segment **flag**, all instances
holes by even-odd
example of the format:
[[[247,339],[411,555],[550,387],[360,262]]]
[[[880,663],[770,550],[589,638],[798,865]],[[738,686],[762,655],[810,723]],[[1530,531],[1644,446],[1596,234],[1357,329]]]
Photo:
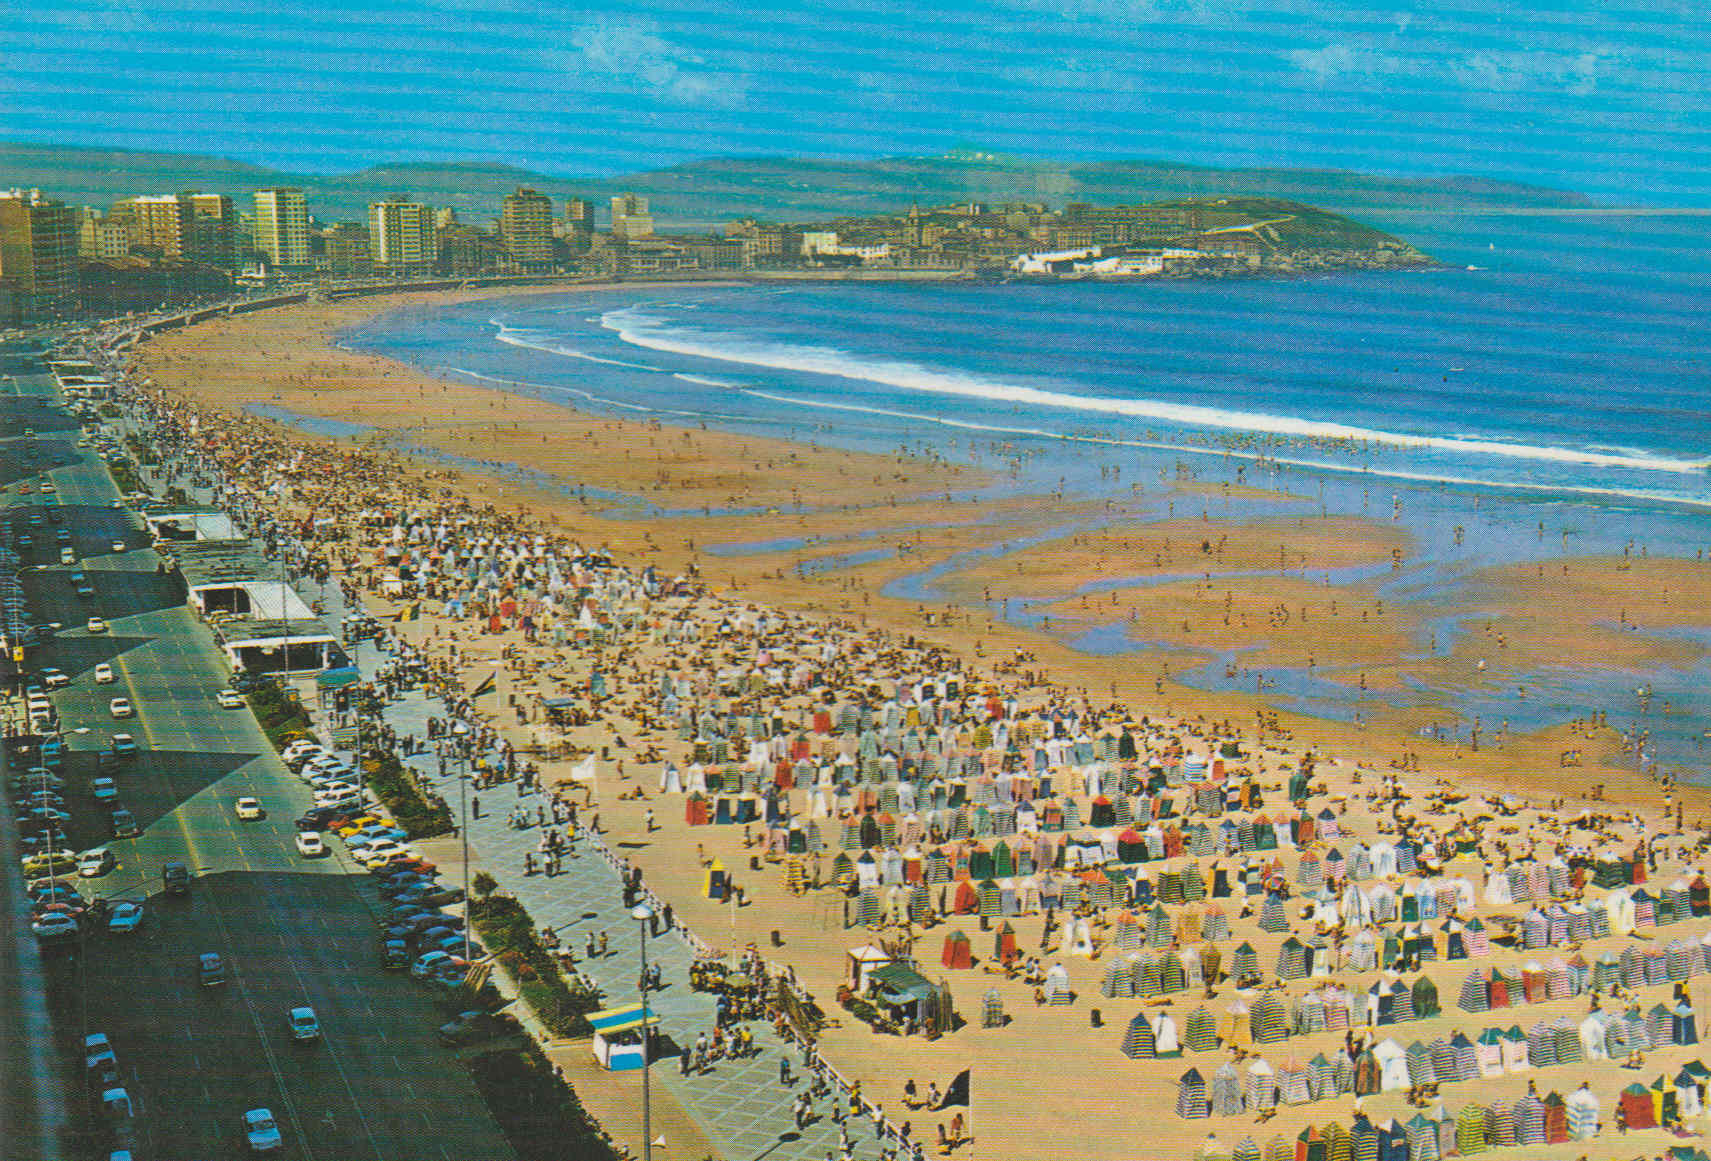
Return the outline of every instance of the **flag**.
[[[412,602],[402,607],[392,615],[395,622],[409,622],[419,618],[420,602]]]
[[[935,1111],[955,1106],[969,1107],[970,1103],[970,1087],[971,1069],[964,1069],[951,1081],[939,1103],[935,1107]]]
[[[490,673],[467,695],[472,698],[476,698],[493,691],[496,686],[496,674]]]

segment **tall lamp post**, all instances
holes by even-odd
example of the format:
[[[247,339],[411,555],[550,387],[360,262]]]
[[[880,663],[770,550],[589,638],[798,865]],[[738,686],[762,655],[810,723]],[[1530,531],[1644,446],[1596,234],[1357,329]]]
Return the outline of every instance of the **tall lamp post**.
[[[469,763],[465,757],[460,763],[459,779],[461,824],[460,829],[464,905],[467,913],[470,907],[469,900],[470,882],[468,828],[469,824],[468,797]],[[468,726],[459,719],[452,724],[451,731],[456,739],[459,752],[462,756],[464,738],[469,732]],[[470,961],[471,941],[470,918],[467,914],[464,925],[464,959],[467,965]]]
[[[646,945],[649,924],[653,917],[653,910],[645,903],[639,903],[630,913],[632,918],[637,921],[640,935],[640,955],[641,965],[639,983],[642,1011],[642,1040],[643,1052],[642,1101],[644,1140],[644,1161],[652,1161],[651,1107],[649,1078],[652,1050],[652,1030],[649,1022],[650,1012],[648,994]]]

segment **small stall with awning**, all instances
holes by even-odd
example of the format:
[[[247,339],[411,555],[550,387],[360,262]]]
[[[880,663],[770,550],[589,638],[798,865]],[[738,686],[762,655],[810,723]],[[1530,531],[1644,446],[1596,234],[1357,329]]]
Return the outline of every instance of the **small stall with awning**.
[[[644,1028],[647,1040],[653,1040],[657,1034],[653,1031],[660,1022],[660,1016],[638,1003],[590,1013],[588,1020],[594,1031],[592,1042],[594,1054],[604,1068],[614,1071],[637,1069],[645,1064],[647,1049],[644,1044]]]
[[[936,991],[932,983],[911,967],[896,962],[873,968],[867,972],[869,999],[886,1010],[891,1019],[900,1025],[911,1020],[917,1025],[924,1024],[929,1018]]]

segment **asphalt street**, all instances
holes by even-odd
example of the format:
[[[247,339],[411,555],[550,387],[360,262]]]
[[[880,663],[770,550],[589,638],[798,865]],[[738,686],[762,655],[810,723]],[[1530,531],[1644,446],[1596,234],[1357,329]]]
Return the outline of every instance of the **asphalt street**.
[[[138,1113],[139,1161],[237,1156],[246,1152],[240,1114],[259,1105],[272,1108],[285,1136],[285,1157],[326,1160],[512,1157],[458,1058],[436,1045],[434,1030],[446,1011],[422,985],[379,969],[374,890],[367,874],[335,857],[306,861],[295,853],[293,819],[309,805],[309,792],[280,762],[248,709],[221,709],[214,699],[228,672],[207,630],[187,608],[175,580],[163,574],[138,518],[110,505],[117,492],[98,456],[77,445],[77,423],[31,400],[54,395],[47,376],[19,374],[0,384],[0,481],[14,529],[32,535],[21,576],[34,618],[63,624],[56,636],[31,652],[29,667],[58,666],[72,681],[51,694],[69,750],[64,769],[71,847],[108,846],[119,863],[108,875],[82,881],[85,893],[143,902],[146,920],[136,934],[87,933],[80,944],[48,951],[36,967],[27,945],[0,956],[6,991],[22,996],[38,985],[48,996],[54,1048],[66,1092],[67,1156],[105,1156],[106,1139],[88,1112],[80,1084],[82,1038],[88,1031],[108,1034]],[[137,816],[141,834],[115,840],[87,785],[116,732],[132,734],[140,751],[116,768],[120,800]],[[52,1100],[31,1086],[7,1083],[0,1093],[14,1123],[53,1125]],[[313,1006],[325,1033],[319,1043],[293,1043],[285,1024],[288,1008]],[[159,869],[172,858],[184,860],[196,875],[188,897],[163,896]],[[198,985],[196,956],[209,950],[226,958],[229,981],[219,988]],[[237,820],[234,799],[258,797],[268,814],[260,821]],[[63,565],[53,533],[68,529],[77,562]],[[45,468],[57,491],[19,493],[17,482],[38,480]],[[113,696],[129,699],[135,716],[115,720],[108,707]],[[69,574],[83,569],[95,594],[79,598]],[[96,685],[93,670],[103,661],[113,667],[114,683]],[[85,628],[91,615],[107,621],[105,633]],[[63,509],[58,526],[45,518],[49,505]]]

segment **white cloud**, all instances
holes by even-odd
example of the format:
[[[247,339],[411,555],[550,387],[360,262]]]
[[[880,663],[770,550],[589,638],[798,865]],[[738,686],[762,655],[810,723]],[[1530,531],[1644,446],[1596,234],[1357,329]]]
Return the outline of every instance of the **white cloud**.
[[[574,64],[585,71],[620,80],[672,103],[729,107],[741,105],[747,97],[747,83],[740,74],[719,70],[691,50],[681,48],[664,39],[651,21],[608,19],[592,21],[578,28],[570,40],[575,50]]]
[[[1469,55],[1456,64],[1454,71],[1463,84],[1486,91],[1509,91],[1538,88],[1561,89],[1576,95],[1586,95],[1596,88],[1602,58],[1595,52],[1561,53],[1530,51],[1482,52]]]
[[[1331,44],[1317,49],[1298,49],[1287,51],[1286,58],[1295,66],[1321,83],[1345,76],[1380,76],[1397,75],[1408,70],[1402,58],[1363,47],[1346,44]]]
[[[1361,44],[1335,43],[1316,49],[1295,49],[1283,54],[1292,65],[1321,84],[1340,79],[1411,77],[1437,83],[1452,81],[1469,93],[1486,93],[1557,89],[1579,96],[1594,91],[1605,55],[1597,52],[1482,51],[1441,59],[1391,52]]]

